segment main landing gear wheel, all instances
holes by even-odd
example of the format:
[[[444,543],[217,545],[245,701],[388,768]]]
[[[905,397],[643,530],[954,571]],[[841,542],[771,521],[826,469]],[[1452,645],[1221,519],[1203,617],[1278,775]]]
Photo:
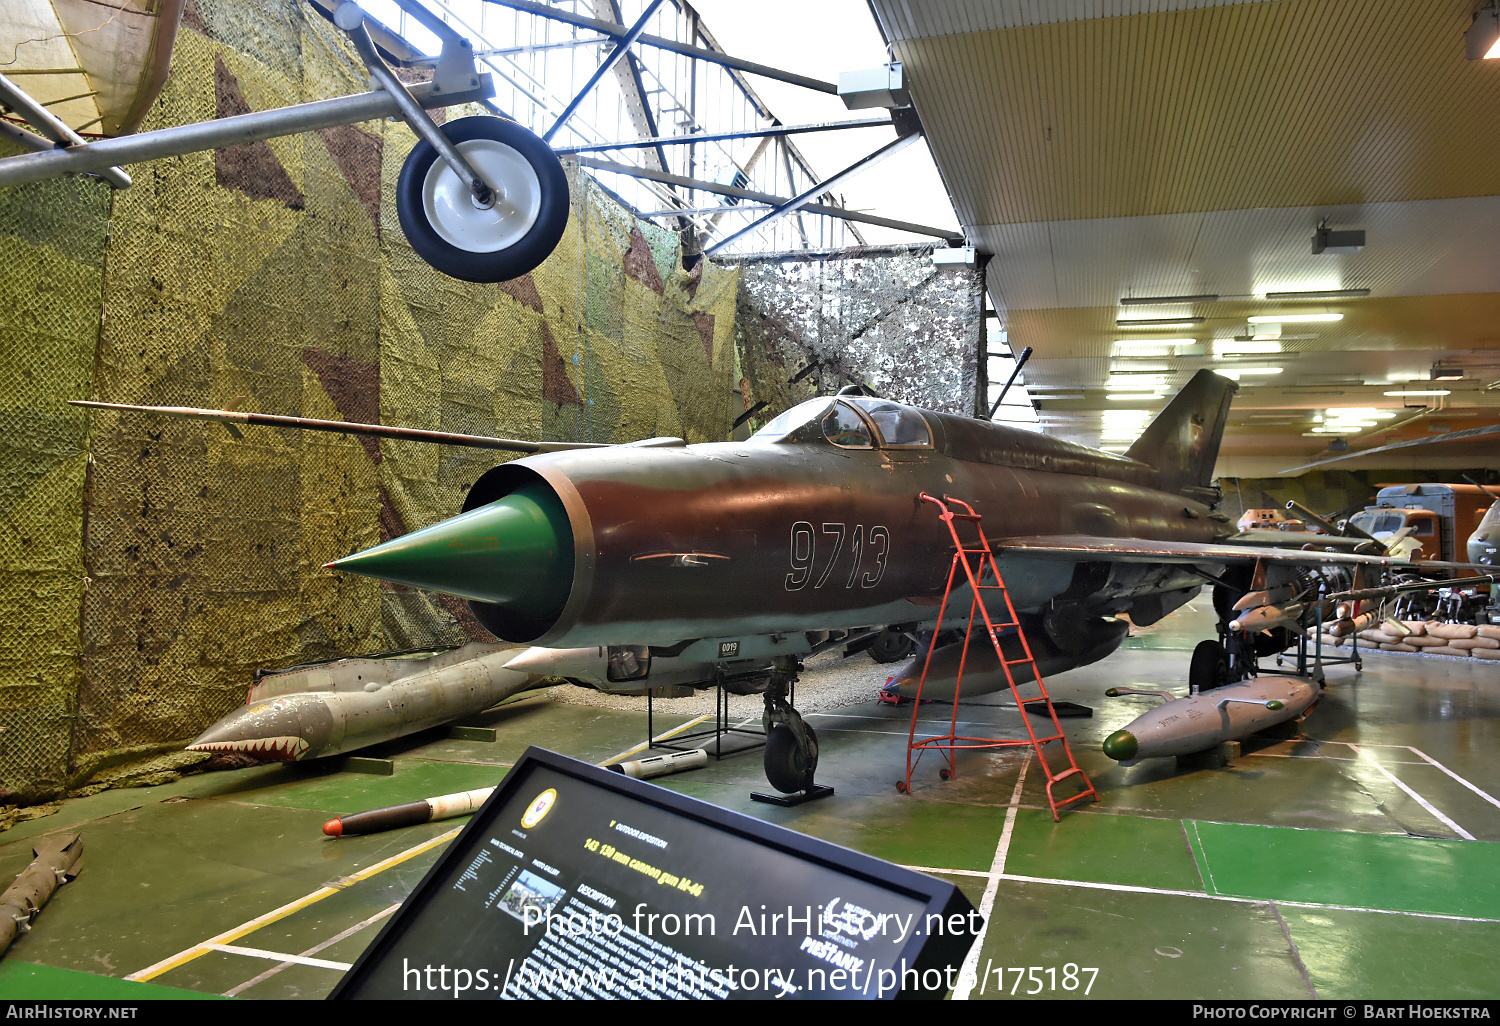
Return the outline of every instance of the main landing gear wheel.
[[[454,278],[477,283],[493,283],[517,278],[531,271],[550,255],[562,236],[569,215],[569,193],[565,174],[555,154],[544,141],[516,123],[500,117],[478,116],[453,121],[440,129],[495,193],[490,203],[481,203],[430,143],[421,140],[406,158],[397,186],[396,203],[401,226],[416,253],[436,269]]]
[[[909,658],[915,650],[916,645],[912,638],[901,632],[886,628],[876,635],[868,650],[872,659],[878,663],[888,663]]]
[[[1228,660],[1226,651],[1218,641],[1206,640],[1196,646],[1191,658],[1188,677],[1188,681],[1191,692],[1196,694],[1228,683]]]

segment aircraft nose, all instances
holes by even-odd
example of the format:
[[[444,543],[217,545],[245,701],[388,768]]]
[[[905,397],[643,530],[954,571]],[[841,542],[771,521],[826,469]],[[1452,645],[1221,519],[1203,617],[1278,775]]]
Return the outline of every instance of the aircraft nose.
[[[325,565],[339,570],[495,604],[535,617],[554,616],[562,610],[573,582],[573,539],[566,512],[557,498],[546,487],[530,486],[453,518]]]
[[[249,754],[266,761],[296,761],[304,757],[312,747],[326,740],[332,727],[331,716],[321,703],[300,702],[295,699],[271,699],[235,710],[218,721],[187,746],[187,750],[215,752],[239,752]]]
[[[1135,757],[1139,750],[1139,745],[1135,736],[1127,730],[1118,730],[1107,737],[1102,745],[1102,751],[1108,757],[1117,761],[1127,761]]]

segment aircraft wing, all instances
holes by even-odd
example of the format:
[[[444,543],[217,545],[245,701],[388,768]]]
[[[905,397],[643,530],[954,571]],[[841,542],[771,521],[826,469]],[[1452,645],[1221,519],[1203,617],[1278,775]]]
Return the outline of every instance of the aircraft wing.
[[[174,417],[218,421],[239,438],[236,424],[251,424],[388,438],[532,454],[587,448],[607,447],[605,443],[559,442],[540,442],[469,435],[357,422],[323,420],[228,410],[217,410],[186,407],[145,406],[80,400],[70,400],[68,404],[85,408],[145,412]]]
[[[1046,535],[1042,536],[990,539],[992,550],[1036,557],[1083,561],[1199,564],[1211,563],[1252,565],[1262,560],[1278,564],[1360,565],[1429,570],[1491,569],[1470,564],[1426,561],[1417,564],[1388,557],[1329,551],[1317,548],[1299,549],[1218,543],[1199,543],[1072,535]]]
[[[1259,547],[1281,548],[1300,547],[1305,544],[1335,549],[1353,549],[1359,545],[1369,543],[1370,539],[1362,537],[1321,534],[1312,532],[1299,532],[1259,529],[1249,529],[1224,539],[1223,544]]]

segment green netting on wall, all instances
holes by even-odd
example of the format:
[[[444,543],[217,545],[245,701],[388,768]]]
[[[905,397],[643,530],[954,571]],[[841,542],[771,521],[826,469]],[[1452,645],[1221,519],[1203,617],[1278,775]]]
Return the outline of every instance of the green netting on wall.
[[[399,230],[392,193],[413,135],[401,124],[373,122],[131,166],[136,185],[114,195],[101,183],[69,181],[0,192],[0,284],[8,391],[0,400],[6,519],[0,538],[0,597],[14,613],[0,644],[0,790],[23,801],[51,798],[108,765],[112,779],[131,779],[116,763],[190,737],[243,701],[255,670],[353,654],[460,643],[480,630],[460,603],[323,569],[325,562],[457,513],[467,486],[498,460],[494,453],[253,427],[237,439],[218,424],[73,410],[65,399],[232,408],[326,419],[367,420],[476,434],[604,441],[679,434],[694,442],[727,437],[732,414],[737,270],[681,271],[676,236],[635,220],[570,166],[572,217],[558,252],[528,276],[498,285],[472,285],[437,274],[413,254]],[[336,31],[307,4],[189,2],[168,82],[143,131],[364,90],[368,80]]]
[[[65,402],[90,393],[92,387],[110,188],[94,180],[64,179],[0,191],[0,394],[0,601],[7,612],[0,635],[0,801],[59,795],[66,783],[68,754],[81,675],[79,613],[85,586],[82,546],[89,418]]]

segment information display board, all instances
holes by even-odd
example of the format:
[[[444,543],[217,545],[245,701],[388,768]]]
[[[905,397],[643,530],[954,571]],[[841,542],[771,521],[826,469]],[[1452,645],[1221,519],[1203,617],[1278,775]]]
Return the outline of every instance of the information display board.
[[[956,983],[958,969],[982,923],[969,901],[947,882],[535,747],[528,750],[335,989],[332,998],[881,998],[942,995]]]

